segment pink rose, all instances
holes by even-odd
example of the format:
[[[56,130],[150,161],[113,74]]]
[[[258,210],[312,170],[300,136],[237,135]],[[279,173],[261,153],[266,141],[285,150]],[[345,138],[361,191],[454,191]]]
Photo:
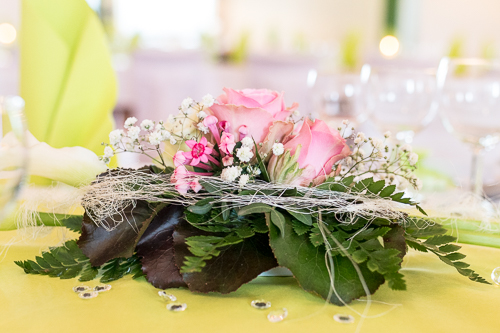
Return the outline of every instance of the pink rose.
[[[299,106],[295,102],[290,108],[286,108],[283,97],[283,93],[262,89],[245,89],[240,91],[227,88],[223,88],[225,94],[219,96],[216,103],[210,107],[210,111],[220,122],[224,121],[228,122],[229,126],[226,130],[235,136],[235,138],[241,138],[245,136],[252,136],[257,143],[263,142],[268,134],[270,126],[276,121],[285,121],[292,112]]]
[[[315,186],[321,183],[329,176],[333,176],[336,172],[331,170],[334,164],[350,155],[351,152],[347,144],[338,131],[330,129],[326,123],[320,120],[313,121],[306,118],[298,134],[285,138],[284,143],[284,154],[277,156],[273,155],[270,160],[268,167],[268,171],[273,182],[308,186],[312,181]]]

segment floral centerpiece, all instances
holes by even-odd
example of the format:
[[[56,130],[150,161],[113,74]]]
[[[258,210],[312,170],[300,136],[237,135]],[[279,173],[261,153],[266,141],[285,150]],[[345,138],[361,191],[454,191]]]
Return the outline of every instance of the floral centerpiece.
[[[198,103],[189,98],[183,100],[178,116],[170,116],[166,122],[145,120],[138,125],[136,117],[127,119],[124,128],[110,132],[110,142],[105,145],[103,160],[108,163],[114,155],[124,152],[136,152],[149,156],[155,164],[137,170],[119,168],[103,172],[88,186],[82,199],[85,215],[59,217],[61,224],[81,233],[80,238],[46,252],[35,259],[16,263],[28,273],[67,278],[80,276],[80,282],[100,277],[103,282],[115,280],[127,274],[144,277],[157,288],[187,287],[194,292],[232,292],[271,268],[282,266],[290,270],[302,288],[338,305],[344,305],[360,297],[372,294],[386,281],[393,290],[403,290],[407,287],[400,271],[402,261],[409,248],[434,254],[446,264],[453,266],[461,274],[476,282],[487,283],[464,262],[454,237],[445,234],[446,230],[426,217],[424,210],[401,190],[407,185],[419,190],[421,184],[414,174],[418,158],[408,145],[390,148],[387,144],[390,133],[385,133],[383,140],[367,137],[361,132],[355,133],[346,120],[338,129],[329,128],[325,122],[300,116],[297,103],[286,108],[283,94],[267,90],[226,90],[216,100],[208,94]],[[411,216],[407,213],[413,206],[419,213]]]

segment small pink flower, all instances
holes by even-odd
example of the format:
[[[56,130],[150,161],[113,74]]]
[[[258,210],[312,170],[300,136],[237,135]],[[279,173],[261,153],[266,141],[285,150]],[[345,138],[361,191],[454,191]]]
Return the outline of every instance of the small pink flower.
[[[224,166],[231,166],[233,164],[233,160],[234,160],[232,156],[226,155],[228,156],[225,156],[222,160]]]
[[[190,183],[184,180],[181,180],[176,182],[175,188],[179,193],[184,195],[187,194],[187,193],[190,188]]]
[[[195,179],[189,184],[192,190],[197,193],[202,189],[202,187],[199,183],[198,179]]]
[[[241,127],[240,125],[238,132],[239,130],[239,139],[240,141],[248,135],[248,129],[246,125],[242,125]]]
[[[180,151],[179,151],[174,155],[173,159],[174,165],[176,168],[182,165],[186,164],[187,159],[186,158],[184,155],[184,152]]]
[[[236,144],[235,145],[234,137],[231,133],[223,132],[219,146],[220,150],[225,153],[228,154],[232,154],[233,151]]]
[[[171,182],[175,183],[176,182],[185,178],[189,175],[189,171],[183,166],[182,165],[178,167],[177,166],[173,173],[171,177]]]
[[[189,152],[184,152],[183,155],[187,158],[192,158],[190,165],[195,166],[202,162],[207,164],[209,159],[208,156],[212,153],[212,149],[208,147],[207,143],[208,143],[206,138],[202,137],[199,143],[193,140],[189,140],[185,141],[186,145],[192,150]]]
[[[218,144],[220,143],[220,134],[217,128],[218,118],[212,115],[211,115],[203,119],[203,126],[208,127],[215,139]]]
[[[218,124],[219,128],[222,128],[220,129],[226,132],[229,131],[230,125],[229,121],[220,121]]]

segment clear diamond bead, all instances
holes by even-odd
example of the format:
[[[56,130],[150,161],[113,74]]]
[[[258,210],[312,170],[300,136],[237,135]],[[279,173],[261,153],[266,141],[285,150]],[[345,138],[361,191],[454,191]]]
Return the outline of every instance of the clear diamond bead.
[[[79,293],[79,297],[83,299],[89,299],[97,297],[99,293],[96,291],[87,291]]]
[[[173,303],[167,304],[166,308],[171,311],[176,311],[176,312],[180,311],[184,311],[187,307],[187,304],[183,303],[180,303],[177,302]]]
[[[500,285],[500,267],[494,268],[491,274],[491,278],[496,285]]]
[[[257,309],[266,309],[270,307],[271,307],[271,302],[261,299],[257,299],[259,300],[254,300],[251,302],[251,306]]]
[[[270,312],[267,317],[270,322],[278,322],[282,321],[287,317],[288,313],[287,309],[285,308],[283,308],[283,309]]]
[[[341,323],[354,323],[355,319],[353,316],[344,314],[335,314],[333,317],[334,320]]]
[[[100,292],[109,291],[112,287],[111,285],[107,284],[100,284],[102,285],[98,285],[94,287],[94,291]]]
[[[89,286],[81,285],[79,286],[73,287],[73,291],[77,293],[79,293],[87,291],[91,289]]]
[[[162,290],[163,291],[158,291],[158,295],[164,299],[168,301],[176,301],[177,299],[175,295],[167,293],[166,291]]]

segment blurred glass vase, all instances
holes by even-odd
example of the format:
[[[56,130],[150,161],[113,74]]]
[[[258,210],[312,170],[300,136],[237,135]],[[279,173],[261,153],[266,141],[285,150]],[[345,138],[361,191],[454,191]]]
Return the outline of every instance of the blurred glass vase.
[[[471,190],[478,195],[482,195],[483,189],[483,178],[482,151],[493,149],[500,140],[500,61],[475,58],[443,58],[440,63],[437,74],[439,90],[439,110],[445,128],[461,140],[471,146],[473,154],[470,183]]]
[[[23,119],[24,100],[17,96],[0,96],[0,224],[5,217],[12,212],[24,182],[26,173],[27,155],[27,151],[25,147],[25,127]]]
[[[390,131],[396,139],[411,143],[415,135],[431,122],[437,112],[436,95],[437,87],[436,83],[435,70],[397,67],[374,67],[366,63],[361,69],[361,80],[364,87],[365,104],[370,119],[381,133]]]

